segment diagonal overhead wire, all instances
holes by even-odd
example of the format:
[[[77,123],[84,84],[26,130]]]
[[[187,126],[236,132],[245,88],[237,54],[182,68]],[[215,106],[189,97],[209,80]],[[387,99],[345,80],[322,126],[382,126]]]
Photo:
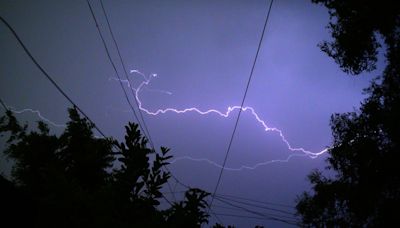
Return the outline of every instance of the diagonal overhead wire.
[[[149,130],[146,123],[141,110],[132,89],[130,89],[132,97],[134,97],[134,102],[138,110],[139,116],[140,116],[140,120],[137,115],[129,99],[125,89],[123,86],[121,79],[111,58],[103,37],[101,33],[96,19],[93,11],[90,5],[89,0],[87,0],[93,17],[100,35],[102,38],[103,44],[105,48],[110,60],[117,75],[120,83],[120,85],[124,92],[124,94],[133,112],[135,117],[138,121],[139,125],[144,132],[149,141],[151,147],[155,152],[155,147]],[[116,40],[111,24],[110,24],[108,15],[106,11],[102,0],[100,0],[100,4],[104,15],[106,20],[107,26],[114,44],[116,48],[117,53],[122,66],[125,78],[128,82],[130,81],[128,77],[128,72],[122,57],[118,43]],[[176,181],[177,179],[167,167],[163,166],[165,170],[167,170]],[[169,182],[166,183],[170,191],[173,192],[172,188]],[[175,193],[172,198],[176,201]],[[143,127],[140,125],[140,121],[141,120]]]
[[[91,14],[92,17],[94,21],[99,35],[107,55],[108,59],[112,66],[114,71],[118,78],[125,97],[128,104],[132,110],[136,119],[138,122],[140,128],[145,135],[148,139],[154,151],[154,145],[144,128],[140,122],[135,109],[134,108],[130,100],[121,80],[121,78],[115,65],[111,57],[111,55],[106,43],[106,42],[102,34],[97,20],[92,7],[89,1],[90,0],[86,0],[87,3],[89,7]]]
[[[67,94],[57,83],[44,68],[40,64],[31,53],[19,36],[10,24],[0,15],[0,21],[4,23],[11,32],[23,49],[28,56],[36,66],[51,83],[68,101],[71,104],[87,119],[100,134],[102,137],[107,138],[107,137],[99,127],[91,119]],[[190,187],[182,182],[172,174],[166,166],[165,167],[166,169],[177,183],[189,189]],[[1,98],[0,101],[0,105],[4,107],[4,109],[9,110]],[[106,46],[103,38],[102,38],[108,55],[110,58],[110,55]],[[89,2],[88,4],[93,16],[94,16],[93,11]],[[117,69],[113,63],[112,64],[115,70]],[[97,20],[96,25],[98,29]],[[154,146],[152,146],[152,147],[154,151]],[[219,221],[221,219],[217,218]],[[171,202],[167,202],[171,204]]]
[[[259,206],[266,205],[273,206],[281,208],[295,209],[295,207],[289,205],[276,203],[263,201],[247,198],[239,196],[230,195],[224,194],[217,194],[216,196],[221,198],[230,199],[235,199],[238,201],[244,202],[242,203],[245,204],[251,204]]]
[[[216,200],[217,200],[228,205],[232,206],[232,207],[240,209],[248,213],[256,215],[261,216],[269,220],[272,220],[286,223],[291,224],[296,224],[299,222],[294,218],[289,218],[291,219],[286,218],[286,216],[283,217],[278,215],[273,215],[252,210],[242,206],[237,205],[228,201],[221,199],[217,197]]]
[[[249,76],[246,86],[244,94],[241,102],[241,106],[239,107],[243,107],[247,94],[252,78],[255,67],[257,60],[261,47],[266,28],[269,18],[273,2],[273,0],[271,0],[264,24],[260,39],[258,45],[256,54],[253,63]],[[236,131],[238,125],[242,110],[242,108],[240,108],[238,113],[234,127],[233,131],[231,135],[230,139],[225,155],[221,170],[219,174],[218,179],[211,197],[211,201],[209,205],[209,208],[211,208],[216,193],[218,189],[227,160],[232,144]]]
[[[272,219],[264,218],[266,217],[252,216],[248,216],[241,214],[236,214],[222,213],[216,212],[215,215],[217,215],[225,217],[243,218],[255,219],[260,220],[270,221]],[[286,223],[290,225],[298,226],[297,222],[286,221],[283,223]],[[278,222],[282,222],[284,221],[280,221]]]
[[[9,111],[9,109],[6,104],[5,104],[1,98],[0,99],[0,103],[3,108],[7,111]]]
[[[247,206],[259,208],[265,210],[273,211],[284,214],[292,216],[295,216],[295,213],[293,212],[288,211],[280,209],[264,206],[259,205],[250,203],[248,203],[236,200],[227,198],[220,196],[216,196],[216,198],[224,200],[228,200],[232,202],[241,204],[242,205],[247,205]]]
[[[106,136],[90,118],[66,93],[57,83],[48,73],[38,62],[31,53],[22,41],[16,32],[11,26],[4,18],[0,16],[0,19],[12,33],[22,47],[25,52],[29,57],[32,61],[45,76],[58,91],[76,108],[93,126],[104,138],[108,138]]]
[[[73,105],[93,126],[100,134],[102,137],[107,138],[107,137],[99,127],[91,119],[67,94],[57,83],[44,68],[44,67],[40,65],[40,64],[31,53],[19,36],[10,24],[1,16],[0,17],[0,21],[4,23],[6,26],[11,32],[21,46],[25,52],[35,65],[51,83],[61,94],[63,96],[67,99],[69,103]],[[167,169],[171,174],[172,177],[181,185],[187,187],[185,188],[190,188],[189,186],[184,184],[180,181]],[[1,98],[0,100],[0,105],[4,107],[4,109],[9,110],[9,109],[5,104]],[[153,149],[154,151],[154,146]]]
[[[100,0],[101,7],[107,23],[107,26],[111,35],[113,42],[116,48],[117,53],[123,69],[126,80],[129,81],[128,76],[128,72],[125,64],[122,57],[119,47],[118,42],[117,42],[113,32],[112,27],[110,24],[107,12],[106,11],[103,2],[103,0]],[[130,89],[131,93],[134,98],[134,102],[138,110],[139,115],[144,127],[144,129],[146,132],[150,142],[153,142],[151,136],[151,135],[146,123],[141,110],[132,89]],[[154,146],[153,143],[151,143],[153,147],[153,151],[154,150]]]

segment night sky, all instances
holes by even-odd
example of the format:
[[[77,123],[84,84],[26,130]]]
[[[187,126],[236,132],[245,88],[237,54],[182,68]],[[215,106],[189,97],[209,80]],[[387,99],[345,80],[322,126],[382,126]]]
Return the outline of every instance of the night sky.
[[[137,70],[148,76],[158,74],[139,94],[144,108],[153,112],[159,109],[171,108],[182,109],[195,107],[203,111],[215,109],[225,113],[229,106],[240,105],[256,51],[268,7],[270,1],[252,0],[205,0],[199,1],[189,0],[113,1],[103,0],[124,61],[129,70]],[[343,73],[335,62],[318,48],[318,42],[331,39],[326,27],[329,17],[327,10],[308,1],[288,0],[276,0],[273,5],[266,31],[245,104],[254,108],[257,114],[268,126],[280,129],[293,147],[302,147],[313,152],[318,152],[329,146],[332,140],[329,122],[331,114],[352,111],[357,108],[364,97],[362,90],[379,71],[374,71],[370,75],[350,76]],[[100,39],[86,1],[28,1],[0,0],[0,13],[14,28],[33,55],[66,92],[88,115],[106,135],[121,139],[124,133],[124,125],[129,121],[136,121],[125,99],[119,83],[111,78],[116,77]],[[204,159],[222,164],[237,114],[236,110],[227,119],[215,114],[201,115],[195,112],[180,114],[169,112],[155,116],[143,114],[155,145],[169,147],[177,160],[169,166],[173,174],[183,182],[191,186],[213,191],[220,169]],[[0,27],[0,98],[15,110],[30,108],[41,112],[43,116],[56,123],[62,124],[66,123],[68,102],[49,82],[31,61],[3,23]],[[293,206],[297,195],[311,187],[305,177],[314,169],[325,167],[326,154],[313,159],[306,157],[294,157],[287,162],[277,162],[240,171],[225,170],[217,193],[233,195]],[[249,112],[243,111],[226,166],[230,168],[239,168],[273,160],[286,160],[292,153],[282,141],[278,133],[265,131]],[[91,0],[94,10],[118,70],[123,74],[99,1]],[[289,225],[280,222],[219,216],[225,224],[234,224],[238,227],[249,227],[258,224],[275,227],[285,227]],[[220,207],[222,203],[215,201],[213,211],[217,213],[248,214]],[[16,116],[32,124],[39,119],[35,113],[25,112]],[[133,87],[144,81],[140,74],[132,73]],[[1,160],[1,172],[8,173],[10,164],[5,161],[3,156]],[[171,184],[177,192],[185,190],[171,179]],[[55,133],[61,132],[62,128],[52,127]],[[213,225],[216,221],[212,216],[209,223]],[[204,161],[189,160],[187,156]]]

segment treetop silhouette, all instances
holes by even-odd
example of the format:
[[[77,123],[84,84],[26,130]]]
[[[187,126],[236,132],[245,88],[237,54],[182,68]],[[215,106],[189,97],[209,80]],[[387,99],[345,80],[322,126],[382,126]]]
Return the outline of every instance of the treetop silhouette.
[[[386,46],[386,67],[381,77],[376,78],[365,91],[370,96],[363,101],[359,110],[352,112],[340,114],[334,114],[331,118],[331,125],[334,141],[329,153],[327,169],[334,171],[335,177],[325,177],[321,171],[314,171],[309,176],[313,191],[304,193],[299,197],[297,207],[298,214],[302,216],[302,225],[306,227],[386,227],[398,224],[396,209],[400,203],[400,152],[400,16],[399,6],[391,1],[378,2],[364,1],[312,0],[313,2],[322,3],[329,9],[332,21],[329,25],[332,33],[333,41],[322,43],[322,50],[326,52],[347,72],[357,74],[365,70],[369,71],[375,68],[377,48],[380,44],[376,38],[377,32],[381,35]]]
[[[157,207],[163,197],[161,190],[172,175],[161,168],[168,165],[171,158],[168,148],[161,147],[160,153],[147,147],[147,139],[141,135],[137,124],[127,123],[124,143],[111,138],[96,138],[92,132],[93,126],[86,118],[81,118],[76,109],[69,109],[69,121],[65,130],[60,136],[51,134],[47,125],[39,120],[37,125],[38,131],[29,131],[27,125],[21,125],[9,110],[0,119],[0,132],[3,137],[7,135],[7,147],[4,152],[14,163],[12,171],[12,183],[5,180],[2,184],[17,189],[20,194],[14,195],[13,199],[25,199],[23,203],[3,205],[10,213],[5,222],[10,225],[15,225],[17,221],[28,219],[27,223],[35,227],[175,227],[179,226],[188,227],[200,227],[202,223],[207,223],[209,216],[205,210],[207,203],[205,199],[209,194],[199,189],[190,189],[186,192],[184,201],[173,203],[170,208],[162,210]],[[24,207],[34,208],[29,211],[23,210]]]

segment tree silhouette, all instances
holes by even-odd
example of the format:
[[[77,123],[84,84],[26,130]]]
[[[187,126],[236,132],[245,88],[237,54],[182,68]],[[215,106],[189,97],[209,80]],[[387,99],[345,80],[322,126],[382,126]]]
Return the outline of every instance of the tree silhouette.
[[[377,50],[381,45],[378,39],[381,35],[386,46],[388,55],[398,54],[399,40],[399,23],[400,6],[395,1],[387,0],[378,2],[370,0],[363,1],[355,0],[339,1],[341,0],[312,0],[313,3],[323,4],[329,11],[331,21],[327,27],[330,29],[333,40],[329,42],[325,41],[320,44],[321,49],[336,61],[345,72],[354,74],[358,74],[365,70],[368,71],[375,69],[377,58]]]
[[[1,181],[2,197],[8,198],[2,206],[8,211],[2,224],[13,226],[29,224],[34,227],[173,227],[180,224],[189,227],[198,227],[202,224],[207,222],[208,215],[205,209],[207,205],[205,199],[209,194],[199,189],[189,189],[186,193],[186,198],[181,202],[176,202],[169,208],[165,210],[159,209],[160,199],[164,197],[161,190],[170,177],[170,172],[163,171],[162,167],[167,165],[170,158],[169,149],[162,147],[159,153],[147,147],[147,139],[141,135],[137,124],[129,123],[126,127],[125,141],[121,143],[111,138],[96,138],[92,132],[93,126],[86,118],[81,118],[76,109],[69,109],[69,121],[65,130],[60,136],[51,135],[48,126],[42,122],[38,122],[37,131],[29,131],[27,125],[21,125],[9,110],[0,119],[0,135],[8,137],[5,154],[15,162],[12,171],[12,183],[2,177]]]
[[[209,196],[210,194],[203,191],[199,189],[191,189],[185,193],[185,201],[183,202],[176,203],[167,211],[168,215],[168,223],[169,227],[200,227],[201,224],[208,222],[209,215],[204,211],[208,206],[206,200],[205,202],[205,197]]]
[[[382,76],[373,81],[370,87],[364,91],[370,96],[362,102],[360,110],[342,114],[336,114],[331,117],[331,126],[334,140],[332,148],[329,150],[328,169],[335,171],[335,177],[326,177],[319,171],[314,171],[308,176],[313,188],[313,193],[304,193],[298,198],[297,211],[302,217],[302,225],[316,227],[385,227],[399,224],[396,217],[396,208],[400,203],[400,169],[399,163],[400,139],[400,58],[400,12],[399,7],[389,1],[378,3],[370,1],[357,1],[313,0],[313,2],[322,3],[329,9],[332,21],[329,25],[332,31],[333,42],[321,44],[322,50],[335,59],[344,70],[357,75],[364,70],[372,70],[375,66],[378,43],[375,37],[380,34],[386,47],[386,53],[387,65]]]

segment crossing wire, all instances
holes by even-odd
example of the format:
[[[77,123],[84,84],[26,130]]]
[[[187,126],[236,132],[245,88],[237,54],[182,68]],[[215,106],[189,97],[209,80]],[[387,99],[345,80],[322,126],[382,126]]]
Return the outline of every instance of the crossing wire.
[[[231,198],[244,201],[254,202],[259,204],[270,205],[280,207],[292,209],[295,209],[295,207],[285,204],[283,204],[271,202],[262,201],[248,198],[244,197],[231,195],[227,194],[217,194],[217,196],[223,197],[229,199],[227,198]]]
[[[89,1],[87,0],[92,16],[95,22],[100,36],[102,40],[108,56],[110,61],[112,64],[116,74],[117,74],[120,84],[120,85],[124,92],[125,97],[134,114],[134,115],[137,120],[140,127],[148,139],[151,147],[155,152],[155,147],[149,130],[146,123],[141,110],[132,89],[130,89],[133,99],[138,110],[141,121],[142,120],[143,128],[138,117],[129,99],[124,87],[123,87],[121,79],[117,70],[116,69],[115,65],[112,60],[104,39],[99,28],[94,12]],[[128,77],[128,72],[122,57],[118,43],[116,40],[111,24],[110,24],[108,15],[106,11],[102,0],[100,0],[100,4],[104,15],[106,20],[107,26],[111,36],[114,44],[116,48],[117,53],[122,66],[125,78],[129,83],[130,81]],[[172,193],[172,188],[169,182],[167,182],[167,185]],[[176,201],[175,195],[173,194],[174,201]],[[167,171],[172,175],[172,174],[168,169]],[[163,167],[166,169],[166,166]]]
[[[2,106],[6,111],[11,111],[9,109],[5,104],[1,98],[0,99],[0,103]]]
[[[100,134],[102,137],[107,138],[107,137],[99,127],[91,119],[66,93],[57,83],[44,68],[39,63],[31,53],[19,36],[10,24],[0,15],[0,20],[11,32],[23,49],[28,56],[36,66],[51,83],[61,94],[63,96],[73,105],[73,107],[77,109],[93,126]],[[171,175],[176,182],[181,185],[190,190],[190,186],[187,185],[182,182],[171,173],[169,169],[165,166],[166,169]],[[0,99],[0,103],[7,111],[9,110],[7,106],[5,104],[2,99]],[[93,12],[89,2],[88,2],[90,10]],[[173,204],[166,199],[167,202],[172,205]],[[215,215],[216,219],[220,221],[220,219]],[[96,21],[96,25],[98,28],[98,25]],[[153,149],[154,151],[154,146]]]
[[[242,108],[240,108],[238,113],[234,127],[233,131],[231,135],[229,143],[226,151],[221,170],[219,174],[218,179],[211,197],[211,201],[209,205],[209,208],[211,208],[216,193],[218,189],[227,160],[233,141],[242,111]],[[271,0],[270,3],[266,18],[264,24],[260,39],[258,45],[256,54],[253,63],[249,76],[246,86],[244,94],[241,102],[241,106],[240,107],[243,107],[247,94],[253,74],[257,60],[260,50],[264,35],[268,21],[272,6],[273,2],[273,0]]]
[[[122,83],[122,80],[114,63],[111,57],[111,55],[106,43],[106,42],[102,34],[97,20],[92,7],[89,1],[90,0],[86,0],[87,3],[89,7],[91,14],[92,17],[94,21],[99,35],[107,55],[108,59],[112,66],[114,71],[117,76],[119,80],[120,85],[123,91],[125,98],[135,117],[138,122],[140,128],[145,135],[148,139],[154,150],[154,145],[147,133],[142,126],[140,122],[136,112],[132,104]]]
[[[274,208],[260,205],[252,203],[240,201],[239,200],[231,199],[226,197],[220,196],[217,195],[216,198],[227,200],[249,206],[263,209],[268,210],[275,211],[281,213],[287,214],[290,215],[295,215],[295,213],[286,210],[278,209]]]
[[[12,33],[26,53],[32,61],[46,77],[56,88],[75,108],[83,115],[104,138],[107,136],[97,126],[83,110],[73,101],[47,72],[37,61],[30,52],[15,31],[10,25],[4,18],[0,16],[0,19]],[[264,25],[263,32],[260,41],[256,56],[250,75],[242,102],[242,106],[243,106],[248,89],[254,69],[257,58],[260,48],[261,43],[263,38],[266,26],[272,6],[273,0],[272,0],[269,8],[266,21]],[[240,118],[240,109],[235,126],[234,131],[231,138],[225,158],[223,166],[225,166],[226,160],[233,140],[234,134],[236,130],[239,118]],[[216,188],[212,196],[212,200],[214,198],[224,169],[221,169],[220,175],[217,182]],[[190,188],[188,185],[184,184],[180,181],[176,177],[172,175],[176,182],[185,187]],[[1,105],[7,109],[2,100],[0,100]],[[222,215],[223,214],[213,213],[211,214],[218,215],[224,216]],[[92,13],[93,13],[92,9],[89,2],[88,3],[90,8]],[[96,27],[99,28],[97,22],[96,20]],[[115,66],[112,62],[112,64],[115,70],[116,70]],[[123,71],[126,72],[126,67]],[[213,206],[210,203],[209,207]],[[126,97],[128,95],[125,93]],[[136,115],[134,116],[138,119]]]
[[[109,18],[104,6],[103,1],[104,0],[100,0],[101,7],[107,23],[107,26],[111,35],[113,42],[116,48],[117,53],[123,69],[125,78],[129,82],[128,76],[128,72],[124,61],[123,60],[118,43],[116,40],[112,27],[109,21]],[[138,109],[138,112],[141,120],[150,142],[153,142],[151,136],[150,132],[148,128],[137,100],[135,94],[134,94],[132,89],[130,89],[131,93],[134,98],[134,100],[135,104]],[[155,149],[153,144],[152,143],[153,149],[154,150]]]
[[[265,219],[272,220],[289,224],[296,224],[299,222],[295,220],[289,220],[284,218],[280,218],[275,216],[273,216],[260,212],[249,209],[242,206],[236,205],[228,201],[218,198],[215,199],[230,206],[231,206],[242,210],[252,214],[264,217]]]
[[[107,137],[99,127],[91,119],[64,91],[50,75],[39,63],[31,53],[19,36],[10,24],[1,16],[0,15],[0,19],[6,26],[11,32],[23,49],[28,56],[32,61],[51,83],[73,106],[75,108],[87,119],[100,134],[102,137],[107,138]],[[176,181],[180,184],[188,188],[190,187],[186,185],[185,185],[174,176],[171,174]],[[0,100],[0,104],[7,110],[9,110],[8,108],[2,100]],[[90,9],[91,7],[88,1]],[[167,171],[171,173],[169,170]],[[97,23],[96,24],[98,27]],[[154,151],[154,146],[153,149]]]
[[[105,138],[107,138],[105,134],[103,132],[89,117],[69,96],[66,93],[56,82],[48,73],[38,62],[27,48],[16,32],[6,20],[1,16],[0,15],[0,19],[12,33],[22,47],[25,52],[32,61],[45,76],[67,100],[86,118],[101,135]]]

